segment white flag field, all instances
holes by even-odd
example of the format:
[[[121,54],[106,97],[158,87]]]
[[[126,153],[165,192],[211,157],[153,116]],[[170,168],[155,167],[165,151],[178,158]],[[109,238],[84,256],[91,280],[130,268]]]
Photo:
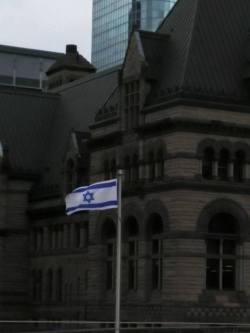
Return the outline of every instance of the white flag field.
[[[92,184],[88,186],[79,187],[73,190],[72,193],[68,194],[65,199],[66,207],[66,214],[69,215],[84,210],[101,210],[114,208],[118,208],[117,187],[117,179],[111,179],[113,180],[104,181]]]

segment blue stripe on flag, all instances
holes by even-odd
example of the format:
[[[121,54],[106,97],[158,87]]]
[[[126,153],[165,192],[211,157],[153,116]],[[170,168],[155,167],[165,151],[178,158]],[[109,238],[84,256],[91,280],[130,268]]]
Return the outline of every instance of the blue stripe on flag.
[[[110,206],[116,206],[118,205],[118,201],[116,200],[114,201],[110,201],[94,204],[83,204],[66,209],[66,212],[70,212],[75,210],[78,209],[91,209],[102,208]]]
[[[87,187],[81,187],[74,190],[73,191],[72,193],[84,192],[88,190],[99,189],[106,188],[115,187],[117,186],[117,182],[115,179],[114,181],[110,181],[97,183],[91,185]]]

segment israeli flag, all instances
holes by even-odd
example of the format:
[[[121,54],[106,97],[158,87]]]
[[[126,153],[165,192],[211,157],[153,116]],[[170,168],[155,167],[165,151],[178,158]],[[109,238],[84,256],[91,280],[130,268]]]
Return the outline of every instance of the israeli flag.
[[[117,179],[111,179],[113,180],[104,181],[92,184],[91,185],[77,188],[71,193],[67,195],[65,199],[66,205],[66,214],[69,215],[84,210],[103,210],[113,208],[117,208],[118,204],[117,193]]]

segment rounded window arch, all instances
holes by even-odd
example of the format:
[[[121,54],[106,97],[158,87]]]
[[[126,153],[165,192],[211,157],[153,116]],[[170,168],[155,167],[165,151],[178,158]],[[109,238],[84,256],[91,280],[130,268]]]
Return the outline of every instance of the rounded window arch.
[[[202,176],[206,179],[212,179],[213,177],[213,166],[215,158],[215,153],[213,148],[212,147],[209,147],[205,148],[202,160]]]

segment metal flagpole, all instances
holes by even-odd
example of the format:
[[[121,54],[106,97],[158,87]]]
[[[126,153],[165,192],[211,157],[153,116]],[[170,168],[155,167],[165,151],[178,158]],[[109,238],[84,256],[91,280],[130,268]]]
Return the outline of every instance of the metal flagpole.
[[[117,177],[118,175],[118,209],[117,230],[117,247],[116,268],[116,291],[115,312],[115,333],[119,333],[120,331],[120,306],[121,300],[120,302],[121,294],[121,237],[122,221],[121,217],[122,209],[122,204],[121,200],[122,194],[122,178],[123,172],[122,170],[118,170]]]

